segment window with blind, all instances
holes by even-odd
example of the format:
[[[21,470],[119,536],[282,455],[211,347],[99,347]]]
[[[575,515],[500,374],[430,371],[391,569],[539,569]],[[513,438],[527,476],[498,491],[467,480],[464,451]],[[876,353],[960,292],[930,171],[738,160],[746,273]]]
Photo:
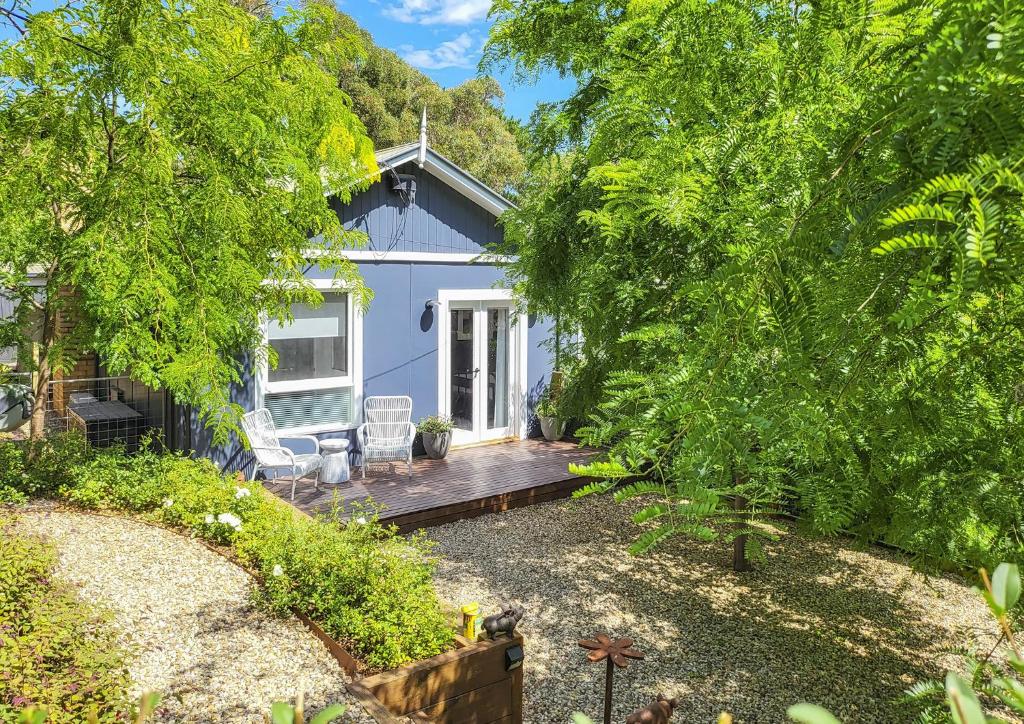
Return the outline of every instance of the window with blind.
[[[277,353],[277,368],[268,370],[264,402],[279,429],[325,429],[350,426],[354,423],[353,399],[354,395],[352,333],[353,316],[349,294],[344,292],[324,292],[324,304],[314,308],[297,304],[292,307],[293,322],[283,325],[272,320],[268,325],[268,341]]]

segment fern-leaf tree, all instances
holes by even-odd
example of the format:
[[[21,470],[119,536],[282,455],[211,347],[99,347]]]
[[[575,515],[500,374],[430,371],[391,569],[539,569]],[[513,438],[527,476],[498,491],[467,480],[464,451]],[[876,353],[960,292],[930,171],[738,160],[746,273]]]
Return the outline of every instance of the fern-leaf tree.
[[[68,365],[76,350],[96,350],[112,374],[126,373],[153,387],[170,389],[182,403],[196,405],[223,433],[239,411],[229,403],[228,386],[238,379],[243,354],[263,349],[260,316],[281,317],[292,301],[318,302],[319,294],[302,280],[310,249],[319,264],[336,267],[366,297],[353,268],[333,245],[349,240],[327,203],[326,190],[346,195],[377,172],[371,144],[347,97],[337,89],[332,70],[360,51],[356,39],[336,32],[332,14],[316,3],[303,12],[253,16],[223,0],[83,0],[40,12],[16,0],[0,8],[0,19],[10,40],[0,42],[0,293],[18,302],[15,318],[0,323],[0,347],[34,338],[38,343],[38,385],[32,434],[41,435],[47,383],[53,369]]]
[[[716,519],[736,524],[781,506],[823,533],[847,529],[904,546],[933,561],[986,562],[1023,556],[1022,322],[1024,120],[1024,6],[992,0],[760,2],[498,0],[486,57],[491,64],[511,62],[522,75],[552,69],[577,79],[576,91],[563,102],[537,109],[531,124],[531,169],[520,209],[507,220],[511,270],[520,293],[538,312],[559,313],[565,328],[581,330],[561,405],[586,423],[584,440],[608,448],[607,459],[588,471],[604,481],[591,488],[646,499],[639,550],[677,533],[706,537],[739,528],[711,525]],[[737,513],[730,502],[738,497],[749,503]]]

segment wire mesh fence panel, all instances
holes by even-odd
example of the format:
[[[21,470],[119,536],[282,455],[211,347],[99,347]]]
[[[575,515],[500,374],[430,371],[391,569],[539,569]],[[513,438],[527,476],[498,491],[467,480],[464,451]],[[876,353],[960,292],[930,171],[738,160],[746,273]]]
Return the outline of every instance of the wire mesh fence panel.
[[[165,395],[126,377],[108,377],[53,381],[49,383],[46,404],[46,427],[49,432],[77,430],[82,433],[93,447],[123,446],[127,452],[137,452],[143,440],[153,436],[163,438],[165,415]]]

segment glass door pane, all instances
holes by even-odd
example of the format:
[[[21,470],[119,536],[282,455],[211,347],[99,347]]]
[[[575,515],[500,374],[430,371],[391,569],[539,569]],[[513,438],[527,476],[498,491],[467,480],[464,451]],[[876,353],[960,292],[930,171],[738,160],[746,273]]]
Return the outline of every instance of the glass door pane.
[[[474,351],[474,309],[452,309],[450,323],[450,388],[451,392],[450,409],[455,428],[474,431],[474,382],[476,366]]]
[[[509,411],[509,310],[503,307],[487,308],[487,376],[486,380],[487,422],[487,429],[508,427]]]

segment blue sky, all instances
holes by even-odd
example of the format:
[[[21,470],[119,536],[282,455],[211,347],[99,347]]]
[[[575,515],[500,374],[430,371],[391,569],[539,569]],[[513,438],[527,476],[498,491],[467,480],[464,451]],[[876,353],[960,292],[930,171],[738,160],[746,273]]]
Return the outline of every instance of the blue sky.
[[[378,45],[389,48],[445,87],[456,85],[475,75],[490,24],[486,18],[492,0],[340,0],[339,7],[352,16],[372,34]],[[515,85],[508,72],[498,73],[498,78],[505,90],[505,108],[508,113],[523,120],[527,119],[538,102],[561,100],[572,91],[572,83],[550,74],[529,85]]]
[[[352,16],[371,33],[378,45],[391,49],[444,87],[454,86],[477,74],[477,67],[490,24],[487,19],[491,0],[337,0],[340,8]],[[551,73],[533,84],[515,85],[508,71],[496,74],[505,91],[505,109],[511,116],[526,120],[538,102],[563,100],[571,92],[573,84]],[[51,9],[55,0],[37,0],[29,5],[34,9]],[[0,39],[9,39],[12,34],[7,28],[0,27]]]

